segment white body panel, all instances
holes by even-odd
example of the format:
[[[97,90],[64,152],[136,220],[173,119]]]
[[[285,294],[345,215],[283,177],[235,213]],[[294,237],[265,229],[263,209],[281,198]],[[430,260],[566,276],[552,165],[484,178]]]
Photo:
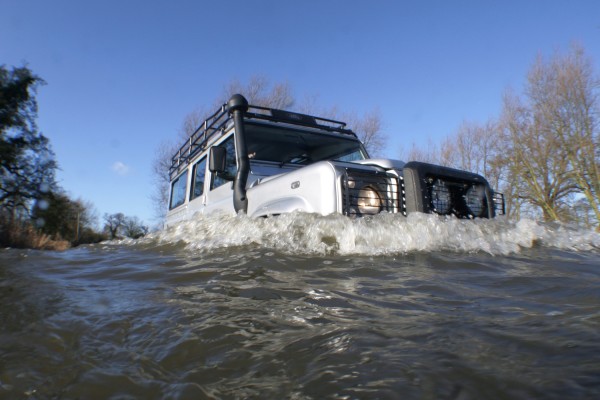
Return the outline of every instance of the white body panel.
[[[240,112],[241,96],[235,94],[230,101],[234,105],[229,110],[225,107],[207,119],[173,157],[170,169],[171,185],[170,204],[177,205],[168,211],[165,226],[170,226],[198,215],[219,212],[235,214],[237,209],[253,217],[263,217],[298,211],[327,215],[333,213],[355,216],[372,215],[381,212],[399,213],[426,212],[452,213],[462,218],[494,216],[494,204],[488,182],[479,175],[430,164],[384,159],[370,159],[356,135],[341,123],[316,117],[257,107],[240,119],[233,121],[230,114]],[[470,196],[470,187],[487,190],[484,197]],[[503,198],[498,204],[504,209]]]
[[[255,217],[280,214],[295,211],[313,212],[325,215],[339,211],[339,206],[336,179],[336,171],[331,163],[322,161],[275,177],[248,189],[247,193],[248,199],[248,215]]]

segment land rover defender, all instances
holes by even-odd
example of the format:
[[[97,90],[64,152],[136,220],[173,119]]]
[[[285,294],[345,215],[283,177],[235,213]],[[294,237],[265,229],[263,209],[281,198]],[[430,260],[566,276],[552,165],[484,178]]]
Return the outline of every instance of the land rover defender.
[[[454,215],[459,218],[491,218],[504,212],[504,196],[494,192],[484,177],[477,174],[436,165],[413,161],[406,163],[397,160],[371,159],[355,133],[342,122],[298,113],[250,105],[242,95],[236,94],[214,114],[207,118],[180,148],[172,158],[169,172],[171,183],[166,227],[191,218],[197,213],[206,214],[219,211],[233,214],[244,213],[253,217],[264,217],[299,211],[324,215],[338,213],[352,217],[368,216],[384,212],[406,215],[412,212],[434,213],[442,215]]]

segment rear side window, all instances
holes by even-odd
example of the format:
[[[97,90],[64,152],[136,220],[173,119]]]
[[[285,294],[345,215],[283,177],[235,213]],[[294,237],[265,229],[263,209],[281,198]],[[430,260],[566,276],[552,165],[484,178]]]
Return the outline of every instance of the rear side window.
[[[185,199],[187,180],[187,169],[183,174],[179,176],[176,180],[172,182],[171,190],[170,207],[168,208],[172,209],[177,207],[184,203]]]
[[[206,167],[206,157],[203,160],[197,163],[194,167],[192,189],[191,196],[191,200],[200,196],[204,193],[204,187]]]

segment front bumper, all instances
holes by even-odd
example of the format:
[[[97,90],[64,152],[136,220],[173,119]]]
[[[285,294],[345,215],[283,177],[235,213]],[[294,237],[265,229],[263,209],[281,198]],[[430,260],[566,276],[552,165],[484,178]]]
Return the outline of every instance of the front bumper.
[[[505,213],[504,196],[500,193],[494,193],[485,178],[477,174],[441,166],[418,162],[409,162],[400,170],[377,171],[346,168],[341,180],[343,214],[350,216],[362,216],[376,214],[381,212],[400,213],[404,215],[411,212],[436,213],[442,215],[453,215],[459,218],[491,218]]]

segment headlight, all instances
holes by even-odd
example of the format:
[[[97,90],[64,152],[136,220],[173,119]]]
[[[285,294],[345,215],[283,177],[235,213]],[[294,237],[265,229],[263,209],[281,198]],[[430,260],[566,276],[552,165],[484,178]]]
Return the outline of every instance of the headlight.
[[[370,186],[366,186],[359,191],[357,203],[358,208],[361,214],[376,214],[381,211],[382,203],[381,199],[377,191]]]
[[[451,198],[449,189],[445,182],[439,179],[437,179],[433,184],[431,188],[431,200],[432,206],[434,211],[440,214],[446,214],[450,211],[451,207]]]
[[[485,200],[485,194],[483,186],[471,186],[467,191],[465,195],[465,201],[468,208],[471,214],[475,217],[480,217],[483,213],[485,209],[484,198]]]

